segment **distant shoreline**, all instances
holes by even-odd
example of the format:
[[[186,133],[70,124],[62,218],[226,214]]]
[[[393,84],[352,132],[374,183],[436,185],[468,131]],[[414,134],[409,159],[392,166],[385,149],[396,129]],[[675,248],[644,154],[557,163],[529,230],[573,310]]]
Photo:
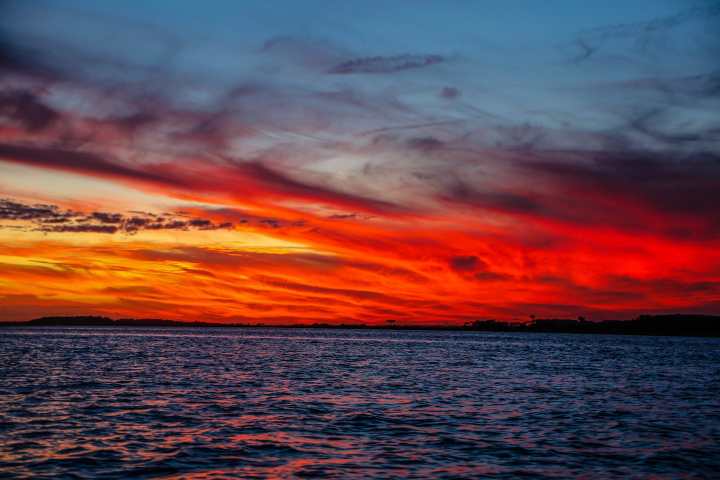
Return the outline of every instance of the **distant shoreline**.
[[[43,317],[27,321],[13,322],[0,322],[0,327],[97,327],[212,328],[265,328],[288,329],[306,328],[319,329],[369,329],[392,330],[467,331],[502,332],[555,333],[605,334],[720,337],[720,316],[709,315],[666,314],[668,315],[642,315],[632,320],[612,320],[593,322],[582,319],[535,319],[527,323],[512,323],[489,320],[480,320],[459,326],[445,325],[420,325],[388,323],[379,325],[353,324],[330,324],[322,323],[275,325],[258,323],[254,324],[205,322],[190,322],[162,319],[137,319],[127,318],[115,319],[99,316],[67,316]]]

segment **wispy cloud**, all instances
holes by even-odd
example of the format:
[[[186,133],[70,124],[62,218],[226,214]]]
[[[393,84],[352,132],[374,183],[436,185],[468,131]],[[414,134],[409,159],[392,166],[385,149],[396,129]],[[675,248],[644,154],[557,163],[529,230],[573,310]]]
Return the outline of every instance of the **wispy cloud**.
[[[59,3],[2,3],[0,16],[0,184],[4,269],[0,279],[25,278],[69,312],[77,307],[64,286],[71,277],[83,293],[101,303],[100,314],[114,306],[129,314],[160,315],[169,307],[179,315],[201,312],[219,318],[292,318],[308,311],[302,318],[455,322],[480,316],[517,317],[529,313],[630,315],[651,304],[658,309],[704,309],[717,296],[720,183],[720,107],[718,7],[705,1],[677,10],[669,3],[625,4],[615,10],[563,0],[551,11],[530,5],[520,13],[499,0],[480,6],[454,2],[388,5],[371,0],[340,8],[290,5],[278,15],[257,3],[225,4],[223,14],[181,1],[156,18],[139,6],[80,2],[75,9]],[[213,245],[144,245],[143,238],[175,236],[205,239]],[[70,238],[129,242],[124,248],[73,247]],[[38,300],[19,285],[12,292],[17,311]],[[264,239],[252,252],[236,250],[256,238]],[[102,288],[86,270],[106,273]],[[169,299],[184,291],[186,306]],[[111,187],[123,190],[122,202],[110,193]],[[171,206],[189,205],[187,214]]]

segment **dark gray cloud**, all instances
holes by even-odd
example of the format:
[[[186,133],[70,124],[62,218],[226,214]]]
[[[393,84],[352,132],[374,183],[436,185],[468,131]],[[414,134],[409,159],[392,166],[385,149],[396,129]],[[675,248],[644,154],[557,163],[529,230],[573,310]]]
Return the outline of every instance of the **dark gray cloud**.
[[[36,221],[44,223],[61,223],[76,218],[79,214],[75,212],[67,210],[60,210],[56,205],[39,204],[29,205],[7,199],[0,199],[0,220],[19,220]]]
[[[475,255],[460,255],[449,258],[449,265],[453,271],[464,276],[471,276],[470,278],[483,282],[506,281],[513,278],[509,275],[492,271],[487,263]]]
[[[624,230],[659,234],[678,239],[699,240],[716,238],[720,233],[720,157],[712,152],[686,154],[645,151],[552,151],[532,150],[518,152],[511,165],[513,177],[527,179],[521,183],[486,182],[481,175],[455,173],[451,175],[430,175],[422,179],[439,189],[439,200],[460,206],[543,221],[561,222],[594,227],[603,226]],[[460,165],[459,171],[468,168]]]
[[[720,156],[709,152],[689,155],[669,155],[650,152],[595,152],[584,152],[585,162],[567,162],[548,154],[545,160],[525,163],[522,167],[537,178],[558,186],[561,192],[592,193],[610,198],[636,202],[655,211],[702,216],[709,219],[718,219],[720,214],[716,206],[720,204]]]
[[[178,181],[167,175],[158,174],[133,168],[109,161],[104,156],[91,152],[40,145],[24,145],[9,143],[0,143],[0,158],[24,164],[54,168],[83,173],[91,173],[102,176],[118,177],[130,180],[137,180],[172,185],[179,185]]]
[[[74,224],[76,225],[70,225],[52,226],[44,225],[38,229],[44,232],[71,233],[99,233],[112,234],[117,233],[120,229],[118,226],[108,225]]]
[[[120,233],[133,234],[143,230],[207,230],[230,229],[234,226],[229,222],[217,223],[207,219],[197,218],[181,219],[172,214],[161,215],[149,214],[127,216],[121,213],[93,212],[89,214],[70,210],[66,210],[54,205],[36,204],[28,204],[8,199],[0,199],[0,220],[23,221],[31,222],[33,230],[44,232],[69,233],[105,233],[109,234]],[[8,228],[9,226],[0,224],[0,228]]]
[[[382,56],[366,57],[349,60],[341,63],[330,69],[328,73],[337,74],[346,74],[369,73],[373,74],[386,73],[391,73],[404,70],[420,68],[443,62],[447,59],[440,55],[418,55],[404,54],[395,56]]]
[[[453,99],[457,98],[461,95],[461,91],[458,88],[454,87],[447,86],[442,88],[440,92],[440,96],[443,98],[449,99]]]
[[[485,268],[485,263],[476,256],[467,255],[469,256],[456,256],[451,258],[449,263],[452,269],[456,271],[461,272],[473,271],[479,268]]]
[[[5,117],[13,120],[21,124],[27,131],[32,132],[43,130],[47,128],[57,121],[60,117],[59,113],[45,104],[34,93],[24,90],[9,90],[11,91],[0,92],[0,118]]]
[[[445,142],[442,141],[430,136],[423,137],[414,137],[408,140],[408,145],[410,148],[422,151],[429,151],[439,149],[445,147]]]
[[[115,213],[99,212],[94,212],[91,214],[91,218],[105,224],[121,224],[124,218],[123,215]]]

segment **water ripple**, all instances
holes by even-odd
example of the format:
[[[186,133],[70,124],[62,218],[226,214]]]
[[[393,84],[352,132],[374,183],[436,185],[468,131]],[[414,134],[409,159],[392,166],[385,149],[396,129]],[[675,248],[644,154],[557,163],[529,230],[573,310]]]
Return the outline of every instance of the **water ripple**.
[[[482,333],[247,329],[34,329],[0,330],[0,475],[4,478],[398,478],[558,478],[716,478],[720,468],[720,347],[718,339]]]

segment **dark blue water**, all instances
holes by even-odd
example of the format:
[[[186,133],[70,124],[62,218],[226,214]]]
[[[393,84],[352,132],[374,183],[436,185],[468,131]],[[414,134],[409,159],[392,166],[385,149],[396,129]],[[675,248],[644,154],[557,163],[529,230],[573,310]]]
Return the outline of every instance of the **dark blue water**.
[[[511,478],[524,477],[647,478],[720,478],[720,340],[702,338],[372,331],[228,329],[90,329],[0,329],[0,478],[287,478],[318,477],[341,478]]]

